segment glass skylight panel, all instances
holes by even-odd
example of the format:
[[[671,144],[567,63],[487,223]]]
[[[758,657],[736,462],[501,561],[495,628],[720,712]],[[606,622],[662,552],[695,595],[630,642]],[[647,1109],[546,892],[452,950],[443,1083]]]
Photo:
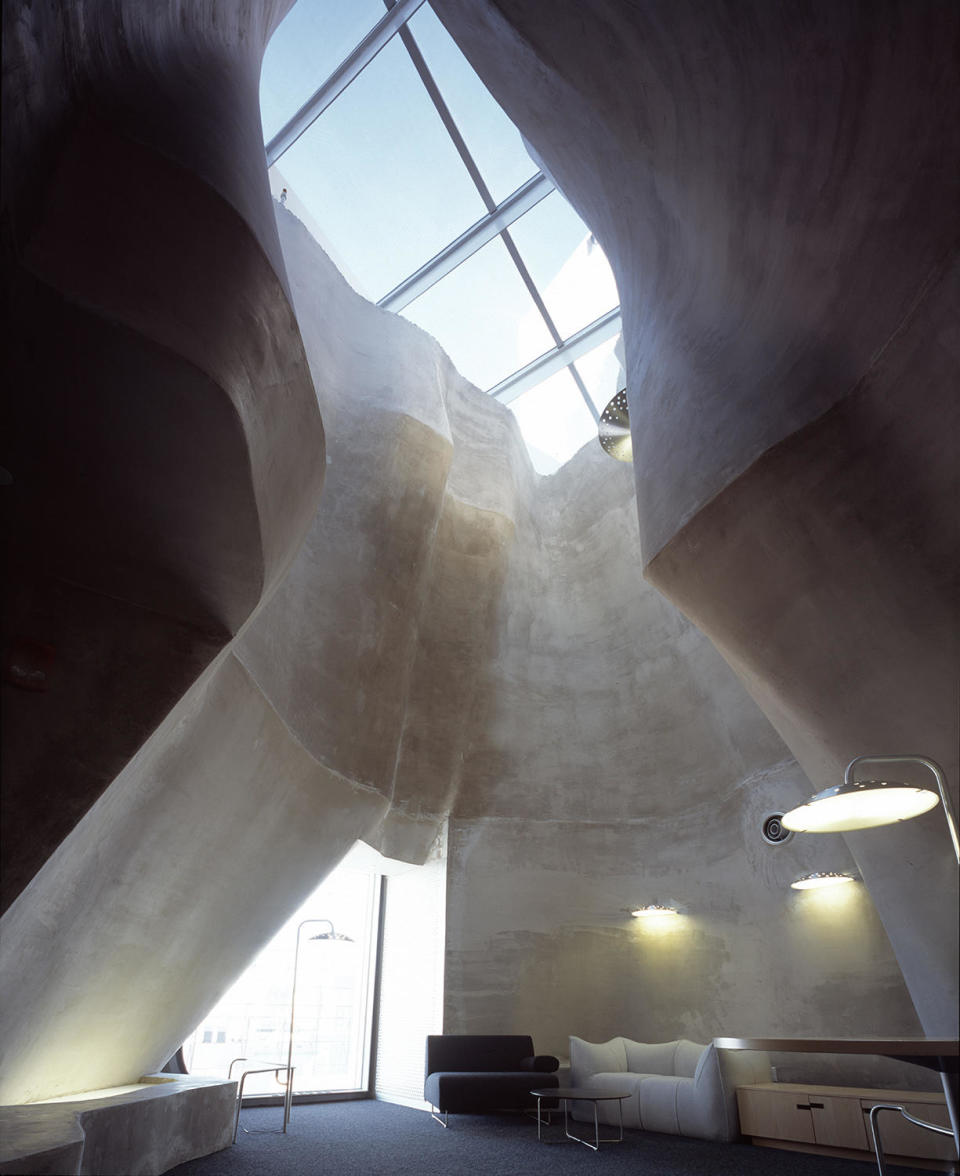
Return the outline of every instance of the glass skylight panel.
[[[535,469],[542,474],[553,473],[591,440],[596,441],[597,427],[569,370],[565,368],[512,402],[509,406],[516,418]]]
[[[359,292],[372,300],[377,300],[487,212],[399,38],[395,37],[341,96],[280,159],[279,165],[291,188],[338,251],[359,283]]]
[[[553,341],[501,240],[496,238],[404,309],[403,314],[438,340],[461,374],[482,389],[486,389],[553,346]]]
[[[539,170],[528,154],[518,131],[487,90],[432,10],[426,5],[412,18],[408,26],[464,140],[495,202],[499,203]]]
[[[583,222],[559,192],[554,191],[510,227],[510,233],[562,338],[567,338],[619,304],[619,298],[615,281],[607,259]]]
[[[606,325],[557,352],[556,343],[500,237],[488,243],[409,304],[401,313],[436,338],[465,377],[486,391],[513,375],[511,404],[537,471],[551,474],[596,435],[596,423],[569,369],[558,367],[576,357],[577,371],[598,414],[623,385],[622,344],[611,338],[581,355],[605,331],[618,329],[611,316],[620,301],[609,265],[587,228],[559,192],[553,192],[513,224],[509,232],[562,340],[567,341],[600,319]],[[274,194],[288,186],[287,208],[301,218],[359,292],[372,301],[382,298],[482,218],[487,210],[399,36],[390,41],[351,84],[279,159],[270,176]],[[299,0],[270,42],[262,71],[261,100],[265,137],[268,141],[324,82],[387,11],[381,0]],[[492,98],[429,6],[422,6],[407,25],[494,202],[502,201],[538,173],[516,129]]]
[[[316,91],[387,11],[380,0],[299,0],[277,28],[266,49],[261,70],[260,99],[264,138],[267,142]]]
[[[593,350],[576,360],[576,368],[597,411],[601,413],[618,392],[624,387],[626,382],[622,358],[622,336],[618,334],[613,338],[605,341]]]

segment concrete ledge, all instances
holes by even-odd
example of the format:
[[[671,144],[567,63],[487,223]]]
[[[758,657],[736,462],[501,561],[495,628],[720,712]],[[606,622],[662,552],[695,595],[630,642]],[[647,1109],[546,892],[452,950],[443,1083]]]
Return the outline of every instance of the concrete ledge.
[[[0,1107],[0,1174],[28,1176],[158,1176],[179,1164],[231,1145],[237,1083],[177,1075],[146,1075],[136,1084],[38,1103]]]

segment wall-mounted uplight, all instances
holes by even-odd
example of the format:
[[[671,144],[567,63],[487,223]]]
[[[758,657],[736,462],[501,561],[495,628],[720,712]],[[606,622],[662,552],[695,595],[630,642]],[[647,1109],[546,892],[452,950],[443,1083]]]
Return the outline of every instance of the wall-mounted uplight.
[[[826,888],[856,881],[855,877],[851,874],[839,872],[815,872],[801,876],[790,884],[792,888],[800,890]]]
[[[656,917],[667,917],[679,915],[678,909],[672,907],[654,904],[642,907],[630,909],[631,916],[635,918]]]

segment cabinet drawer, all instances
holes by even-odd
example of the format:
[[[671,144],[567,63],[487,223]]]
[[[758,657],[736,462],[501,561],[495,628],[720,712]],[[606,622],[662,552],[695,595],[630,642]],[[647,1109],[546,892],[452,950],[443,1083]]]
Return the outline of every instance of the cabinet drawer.
[[[892,1155],[946,1160],[957,1159],[956,1149],[952,1138],[924,1130],[909,1122],[896,1112],[881,1112],[878,1117],[878,1127],[884,1152]],[[910,1103],[903,1100],[902,1104],[908,1112],[918,1118],[945,1127],[951,1126],[945,1105],[928,1103]],[[867,1113],[874,1102],[861,1099],[861,1108]],[[873,1147],[869,1137],[868,1116],[865,1112],[863,1116],[867,1132],[869,1146]]]
[[[813,1122],[806,1095],[753,1089],[742,1087],[737,1092],[741,1129],[744,1134],[759,1137],[811,1143],[815,1142]]]

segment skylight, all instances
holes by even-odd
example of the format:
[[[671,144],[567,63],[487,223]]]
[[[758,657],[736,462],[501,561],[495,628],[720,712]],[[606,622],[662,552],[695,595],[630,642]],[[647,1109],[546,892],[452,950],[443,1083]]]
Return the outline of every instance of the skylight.
[[[587,228],[525,150],[520,134],[488,93],[427,3],[411,0],[383,4],[372,0],[298,0],[269,43],[261,74],[261,109],[274,194],[287,187],[289,203],[359,293],[402,314],[435,337],[467,379],[506,402],[515,414],[536,470],[551,474],[596,434],[596,418],[622,385],[617,291],[609,265]]]

